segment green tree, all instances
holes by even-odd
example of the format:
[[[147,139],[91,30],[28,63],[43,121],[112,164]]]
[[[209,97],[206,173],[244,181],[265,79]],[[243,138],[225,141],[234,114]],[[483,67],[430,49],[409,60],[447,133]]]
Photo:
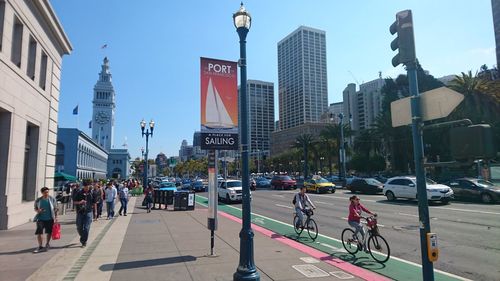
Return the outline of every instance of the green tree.
[[[304,157],[304,178],[308,178],[308,167],[309,157],[308,153],[309,151],[312,147],[315,140],[312,134],[303,134],[299,135],[296,139],[296,143],[295,144],[297,149],[302,149]]]

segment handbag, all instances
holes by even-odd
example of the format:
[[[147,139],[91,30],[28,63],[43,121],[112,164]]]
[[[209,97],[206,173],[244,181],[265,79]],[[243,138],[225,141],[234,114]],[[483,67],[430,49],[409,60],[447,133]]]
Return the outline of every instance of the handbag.
[[[142,206],[144,207],[147,206],[147,202],[146,197],[145,197],[142,202]]]
[[[52,229],[52,231],[51,236],[52,240],[57,240],[61,238],[61,228],[60,223],[54,223]]]

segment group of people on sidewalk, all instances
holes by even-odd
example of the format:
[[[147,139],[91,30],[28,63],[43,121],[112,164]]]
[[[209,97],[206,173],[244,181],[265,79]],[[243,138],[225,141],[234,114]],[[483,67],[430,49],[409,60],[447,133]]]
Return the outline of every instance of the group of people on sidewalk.
[[[71,192],[71,196],[76,216],[76,226],[80,238],[81,248],[86,247],[92,222],[102,218],[102,210],[105,201],[107,213],[106,219],[109,220],[115,218],[115,202],[120,200],[121,206],[117,214],[127,216],[127,208],[130,195],[129,188],[135,188],[135,183],[131,181],[125,181],[121,182],[115,181],[110,181],[106,183],[104,188],[102,183],[87,180],[83,182],[82,187],[75,186]],[[38,246],[33,252],[36,253],[49,250],[53,226],[57,221],[58,208],[56,199],[49,195],[49,188],[44,187],[40,189],[42,196],[36,199],[34,204],[36,228],[35,235],[37,236]],[[46,233],[46,243],[43,247],[43,233]]]
[[[360,199],[358,196],[354,195],[349,198],[350,203],[348,209],[349,213],[348,218],[348,223],[351,227],[355,229],[355,234],[360,233],[362,237],[362,241],[365,241],[365,231],[360,221],[363,212],[376,216],[376,213],[374,213],[369,210],[360,203]],[[296,213],[299,218],[296,228],[305,227],[303,226],[304,218],[304,214],[306,214],[307,208],[315,209],[315,206],[309,197],[306,193],[306,186],[301,186],[300,190],[295,196],[293,200],[293,205],[294,203]],[[366,245],[363,245],[365,252],[367,251]]]

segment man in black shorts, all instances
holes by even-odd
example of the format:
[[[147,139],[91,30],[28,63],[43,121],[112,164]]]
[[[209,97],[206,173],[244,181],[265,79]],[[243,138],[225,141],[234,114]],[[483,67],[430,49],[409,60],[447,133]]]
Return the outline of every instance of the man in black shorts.
[[[37,214],[35,217],[36,224],[36,228],[35,235],[37,235],[38,247],[32,252],[37,253],[41,251],[48,250],[50,247],[50,243],[53,225],[56,220],[57,222],[57,203],[54,197],[49,195],[49,188],[43,186],[41,189],[42,196],[36,199],[34,203],[34,209]],[[43,246],[43,239],[42,235],[44,231],[44,229],[47,236],[45,248]]]

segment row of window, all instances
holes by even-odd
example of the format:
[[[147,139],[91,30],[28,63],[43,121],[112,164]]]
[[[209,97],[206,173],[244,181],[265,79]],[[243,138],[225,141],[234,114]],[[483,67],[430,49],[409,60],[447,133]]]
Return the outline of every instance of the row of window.
[[[112,160],[112,163],[115,164],[123,164],[123,160]]]
[[[23,63],[27,63],[26,74],[31,80],[35,81],[36,75],[36,68],[38,43],[32,35],[29,36],[29,41],[27,45],[28,49],[28,55],[27,62],[23,62],[22,58],[24,26],[20,19],[15,14],[12,23],[13,21],[11,52],[11,62],[21,69]],[[39,78],[38,83],[41,89],[45,90],[46,86],[46,82],[48,57],[42,48],[40,52],[40,63],[38,73]],[[5,1],[0,0],[0,51],[5,51],[2,41],[4,32],[9,35],[9,32],[5,30],[5,10],[6,6]]]

